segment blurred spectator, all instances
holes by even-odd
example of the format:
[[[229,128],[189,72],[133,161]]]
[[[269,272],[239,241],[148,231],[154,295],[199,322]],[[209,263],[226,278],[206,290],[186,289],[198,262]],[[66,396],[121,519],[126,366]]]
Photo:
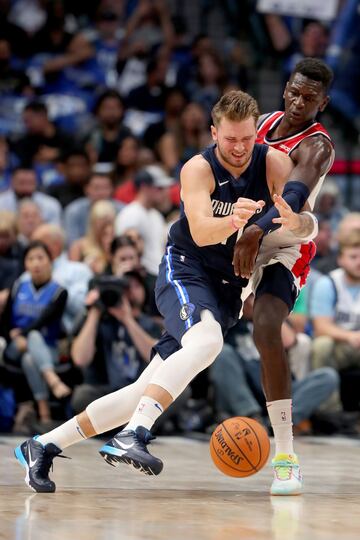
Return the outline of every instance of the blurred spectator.
[[[26,95],[31,96],[33,93],[28,76],[21,70],[14,69],[11,64],[11,47],[9,41],[1,37],[1,30],[0,33],[0,94],[2,97],[7,96]]]
[[[86,141],[86,147],[92,162],[111,162],[115,161],[118,147],[122,140],[131,134],[131,130],[123,125],[124,107],[123,102],[119,94],[114,90],[108,90],[99,97],[94,110],[97,121],[97,126],[92,130],[90,135]]]
[[[34,35],[33,42],[34,51],[39,60],[39,66],[45,79],[47,86],[47,90],[60,90],[73,85],[81,87],[85,82],[80,80],[86,77],[87,67],[96,70],[97,65],[90,61],[94,58],[94,51],[84,34],[79,32],[75,34],[67,31],[65,25],[65,14],[62,2],[56,1],[47,5],[47,15],[46,22],[38,32]],[[91,73],[88,73],[88,79],[86,83],[89,87],[91,83],[96,83],[92,79]],[[86,64],[87,60],[91,64]]]
[[[144,269],[141,267],[140,258],[140,253],[136,244],[128,235],[122,235],[114,238],[111,245],[111,264],[107,270],[115,276],[121,277],[128,272],[135,270],[140,273],[144,273]]]
[[[9,14],[9,20],[16,23],[29,35],[30,35],[37,31],[44,23],[46,19],[46,12],[45,8],[46,2],[42,2],[41,0],[19,0],[15,2],[12,2],[12,8]]]
[[[96,25],[95,29],[86,34],[89,41],[95,49],[97,62],[104,75],[107,87],[115,87],[117,80],[117,72],[116,67],[118,56],[118,52],[121,45],[121,41],[124,35],[124,29],[121,25],[121,21],[119,20],[119,16],[116,11],[104,5],[100,5],[96,15],[95,21]]]
[[[0,137],[0,193],[6,190],[10,187],[11,179],[11,172],[18,162],[15,156],[10,153],[9,145],[7,141],[4,137]]]
[[[119,146],[116,159],[114,176],[115,180],[115,187],[114,198],[126,204],[132,202],[136,194],[134,183],[134,177],[139,168],[140,152],[140,142],[135,136],[128,136],[123,139]]]
[[[316,247],[316,252],[315,256],[311,262],[311,267],[316,269],[322,273],[327,273],[337,267],[336,258],[335,240],[330,222],[326,219],[320,219],[318,223],[319,231],[318,229],[318,234],[314,240]]]
[[[56,1],[47,4],[47,15],[46,20],[39,30],[34,35],[32,41],[34,54],[45,53],[49,55],[60,54],[64,54],[72,39],[73,35],[65,29],[65,14],[63,4],[63,2]]]
[[[340,240],[338,262],[339,267],[327,276],[323,276],[314,284],[311,300],[311,313],[316,338],[313,345],[313,367],[332,366],[339,371],[349,367],[360,367],[360,229],[356,229]]]
[[[70,136],[64,134],[49,120],[47,108],[45,104],[41,102],[31,102],[23,109],[23,118],[26,130],[26,134],[18,140],[14,142],[13,148],[23,166],[30,166],[35,163],[43,164],[47,163],[51,163],[58,159],[61,151],[63,152],[71,149],[73,142]]]
[[[41,210],[42,217],[45,222],[60,223],[62,212],[61,207],[58,201],[52,197],[36,190],[36,177],[35,173],[32,169],[22,168],[17,168],[13,173],[11,181],[11,187],[6,191],[0,194],[0,209],[6,209],[15,212],[17,211],[20,203],[23,198],[30,198],[38,205]]]
[[[160,166],[156,165],[151,165],[138,172],[135,178],[135,185],[137,190],[137,194],[135,200],[124,208],[121,213],[117,216],[115,223],[115,230],[117,235],[126,234],[129,229],[136,229],[144,241],[144,249],[142,257],[142,263],[147,271],[153,278],[154,283],[158,272],[158,267],[164,251],[167,231],[165,220],[157,208],[168,195],[169,188],[174,184],[174,180],[168,176]]]
[[[9,42],[14,55],[20,58],[27,58],[31,52],[30,42],[29,37],[25,31],[18,25],[18,21],[10,21],[9,17],[11,5],[11,0],[1,0],[0,5],[0,36]]]
[[[159,122],[151,123],[146,130],[143,136],[143,141],[146,146],[157,153],[158,149],[158,143],[162,136],[167,132],[177,132],[179,124],[179,118],[187,103],[187,100],[184,93],[179,88],[175,87],[170,89],[167,93],[164,105],[164,117]],[[160,155],[157,155],[158,159],[161,159]]]
[[[146,71],[146,80],[145,84],[134,88],[129,94],[126,100],[127,107],[150,113],[163,113],[167,91],[166,83],[165,85],[166,72],[168,65],[168,57],[166,53],[152,58],[148,63]]]
[[[339,188],[335,181],[327,178],[322,186],[318,196],[317,197],[314,211],[319,219],[326,220],[330,222],[332,233],[336,233],[340,222],[348,212],[348,209],[344,206]]]
[[[0,210],[0,313],[1,313],[7,300],[9,290],[15,280],[19,277],[23,270],[23,249],[21,245],[17,240],[16,214],[7,210]]]
[[[136,8],[129,19],[126,28],[126,32],[124,38],[125,44],[131,45],[135,42],[142,43],[147,54],[151,54],[156,48],[163,44],[169,47],[173,45],[174,32],[168,7],[165,0],[139,0]]]
[[[347,235],[355,229],[360,229],[360,212],[350,212],[345,215],[345,217],[340,221],[337,233],[337,237],[338,239],[342,238],[346,238]]]
[[[166,132],[159,140],[157,146],[157,152],[166,169],[176,176],[178,176],[182,165],[192,157],[201,151],[212,142],[208,127],[208,121],[204,109],[198,104],[190,102],[184,109],[181,115],[178,127],[171,131]]]
[[[1,332],[7,341],[7,346],[4,352],[4,358],[5,362],[22,368],[33,395],[37,403],[40,422],[47,425],[51,419],[50,408],[48,402],[49,395],[48,388],[56,398],[63,398],[71,393],[70,388],[63,383],[55,371],[55,366],[59,360],[59,354],[57,348],[57,342],[61,335],[61,328],[60,321],[66,304],[67,292],[52,279],[52,265],[50,253],[45,245],[38,241],[34,241],[25,249],[25,267],[28,273],[17,281],[11,289],[8,300],[1,318]]]
[[[43,224],[36,229],[33,235],[33,240],[38,240],[44,243],[47,247],[51,255],[53,263],[53,279],[68,291],[68,296],[62,322],[65,330],[70,335],[73,329],[76,318],[79,312],[83,309],[85,297],[88,290],[88,284],[92,276],[92,272],[85,264],[68,260],[65,250],[65,238],[63,230],[60,226],[52,224]]]
[[[184,16],[179,14],[172,17],[173,35],[170,56],[169,68],[167,72],[166,81],[170,87],[176,87],[180,69],[181,69],[191,63],[192,58],[191,51],[191,40],[186,19]]]
[[[89,220],[86,236],[74,241],[69,250],[69,259],[75,261],[82,261],[96,274],[100,274],[104,272],[110,261],[110,248],[114,235],[114,224],[116,212],[111,201],[101,200],[94,203],[90,211]]]
[[[205,52],[200,55],[198,59],[198,65],[196,79],[188,82],[188,92],[191,97],[192,101],[200,104],[206,113],[209,120],[211,116],[211,111],[216,102],[219,100],[228,81],[224,65],[219,55],[214,52]]]
[[[178,87],[188,96],[187,92],[188,84],[196,79],[199,58],[202,54],[211,53],[216,53],[216,48],[210,37],[207,34],[201,33],[194,37],[191,46],[189,58],[179,68],[177,76],[176,86]]]
[[[63,176],[63,182],[50,185],[47,189],[47,194],[57,199],[63,208],[64,208],[77,199],[84,196],[84,189],[86,184],[89,179],[91,171],[90,160],[86,152],[79,149],[73,149],[63,155],[61,162],[60,169]]]
[[[330,66],[334,69],[335,75],[334,83],[330,93],[331,99],[331,107],[339,112],[338,119],[341,125],[345,120],[357,130],[357,135],[360,131],[360,68],[359,64],[360,44],[360,35],[359,31],[360,19],[359,0],[347,0],[343,5],[331,37],[331,41],[326,59]]]
[[[162,330],[147,316],[142,311],[145,302],[146,292],[142,276],[136,272],[130,272],[125,276],[127,284],[117,302],[110,307],[103,304],[95,281],[86,301],[88,308],[87,314],[82,324],[80,332],[74,340],[72,348],[72,357],[76,365],[84,369],[84,384],[75,388],[72,400],[73,409],[77,413],[83,410],[90,402],[104,395],[124,387],[135,381],[149,362],[151,350]]]
[[[291,73],[297,63],[305,57],[309,57],[324,58],[329,44],[329,29],[319,21],[309,20],[305,20],[299,38],[292,34],[284,19],[277,15],[269,14],[265,16],[265,20],[269,33],[272,44],[276,52],[281,54],[284,59],[283,65],[284,77],[284,82],[288,81]]]
[[[94,203],[100,200],[111,200],[114,190],[111,178],[107,175],[103,174],[93,173],[84,188],[85,196],[74,201],[67,206],[64,212],[64,223],[68,244],[69,246],[76,240],[85,236],[91,208]],[[123,208],[123,204],[117,201],[111,201],[118,213]]]
[[[17,229],[18,233],[17,238],[18,242],[25,247],[29,244],[32,239],[32,236],[34,232],[43,222],[41,211],[40,207],[31,199],[25,199],[20,202],[18,210],[17,219]]]

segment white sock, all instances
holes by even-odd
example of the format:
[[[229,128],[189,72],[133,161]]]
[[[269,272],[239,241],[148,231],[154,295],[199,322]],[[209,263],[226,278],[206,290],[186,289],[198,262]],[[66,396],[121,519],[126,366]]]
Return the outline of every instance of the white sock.
[[[150,397],[146,396],[142,396],[137,407],[128,424],[125,429],[135,431],[138,426],[142,426],[150,430],[153,425],[157,419],[162,413],[164,409],[159,402]]]
[[[267,402],[267,409],[274,434],[275,444],[276,445],[275,454],[281,453],[290,454],[294,454],[293,442],[292,419],[292,399],[284,399],[270,402]]]
[[[55,444],[58,448],[63,449],[69,446],[87,438],[79,425],[76,417],[74,417],[62,425],[47,433],[38,437],[37,439],[41,444],[45,445],[49,443]]]

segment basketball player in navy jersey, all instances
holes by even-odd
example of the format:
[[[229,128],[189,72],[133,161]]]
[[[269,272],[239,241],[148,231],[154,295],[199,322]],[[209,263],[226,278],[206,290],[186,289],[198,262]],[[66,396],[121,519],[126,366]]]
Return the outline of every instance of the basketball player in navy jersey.
[[[147,445],[153,438],[150,430],[161,413],[176,399],[195,376],[213,362],[223,347],[223,334],[237,321],[241,308],[241,293],[248,280],[235,274],[232,262],[235,243],[244,226],[265,216],[273,206],[272,195],[281,192],[294,165],[287,155],[262,144],[255,144],[257,122],[259,115],[256,101],[249,95],[240,91],[233,91],[223,96],[213,109],[212,134],[215,144],[187,162],[182,169],[181,178],[183,208],[180,219],[171,227],[166,252],[162,261],[156,286],[156,298],[159,309],[164,317],[166,332],[155,347],[153,360],[134,384],[92,402],[84,412],[52,431],[35,439],[30,439],[15,449],[16,456],[26,470],[26,482],[37,491],[55,491],[55,483],[47,476],[53,459],[65,448],[81,440],[128,423],[126,427],[100,449],[100,453],[109,464],[116,465],[123,462],[147,474],[159,474],[163,467],[162,461],[148,452]],[[305,237],[314,227],[311,221],[309,231],[304,225]],[[308,220],[306,213],[300,220]]]
[[[301,490],[301,476],[297,458],[293,446],[291,407],[291,379],[285,351],[282,344],[281,331],[282,324],[292,309],[300,288],[304,285],[309,269],[309,264],[315,253],[315,245],[311,242],[300,242],[298,237],[302,236],[298,213],[306,200],[311,210],[325,177],[333,162],[334,150],[329,134],[316,119],[316,115],[325,108],[329,100],[327,92],[332,80],[332,72],[322,60],[307,58],[297,64],[284,90],[285,112],[277,111],[261,117],[258,123],[257,142],[279,150],[291,157],[295,166],[290,175],[281,197],[275,196],[275,208],[248,227],[238,241],[234,251],[234,267],[237,274],[244,277],[250,277],[251,289],[255,296],[253,315],[254,339],[262,360],[262,381],[276,444],[275,456],[272,462],[274,470],[274,480],[271,490],[272,494],[298,494]],[[282,224],[286,224],[287,230],[272,232]]]

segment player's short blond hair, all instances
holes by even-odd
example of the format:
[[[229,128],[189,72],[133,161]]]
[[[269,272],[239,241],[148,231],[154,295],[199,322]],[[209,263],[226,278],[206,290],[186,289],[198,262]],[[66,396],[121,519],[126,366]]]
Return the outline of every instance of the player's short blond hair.
[[[342,237],[339,238],[339,255],[343,254],[344,250],[347,248],[355,248],[360,247],[360,228],[355,228]]]
[[[222,118],[225,118],[232,121],[239,121],[246,120],[251,117],[253,117],[256,124],[260,115],[260,114],[257,102],[252,96],[240,90],[232,90],[223,95],[219,101],[215,105],[212,110],[212,120],[215,127],[218,126]]]

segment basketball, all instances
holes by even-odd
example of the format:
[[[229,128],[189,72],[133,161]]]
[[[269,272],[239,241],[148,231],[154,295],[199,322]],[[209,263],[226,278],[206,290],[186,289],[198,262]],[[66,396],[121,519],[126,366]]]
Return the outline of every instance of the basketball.
[[[234,477],[245,477],[253,475],[262,469],[268,460],[270,449],[270,441],[267,433],[264,427],[258,422],[253,419],[245,417],[232,417],[224,421],[216,427],[211,437],[210,444],[210,453],[213,461],[216,466],[223,474]]]

